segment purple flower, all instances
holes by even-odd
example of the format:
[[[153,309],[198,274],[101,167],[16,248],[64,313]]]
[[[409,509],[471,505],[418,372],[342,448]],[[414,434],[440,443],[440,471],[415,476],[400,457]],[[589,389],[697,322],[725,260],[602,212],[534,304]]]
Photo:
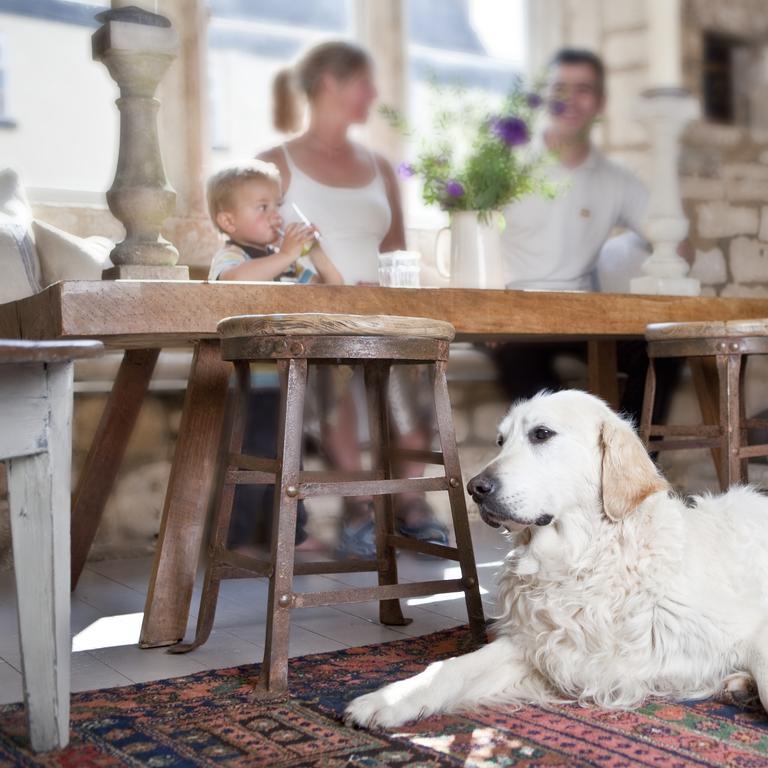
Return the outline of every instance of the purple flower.
[[[491,124],[491,132],[501,141],[509,147],[519,146],[528,142],[530,137],[528,127],[524,120],[513,116],[502,116],[494,119]]]
[[[460,182],[456,180],[449,180],[446,184],[445,188],[445,192],[448,197],[453,198],[458,198],[463,196],[465,192],[464,188]]]
[[[552,115],[560,115],[566,110],[566,104],[562,101],[554,100],[549,103],[549,110]]]
[[[416,172],[414,167],[411,163],[404,162],[399,165],[398,169],[398,173],[401,179],[408,179],[414,176]]]
[[[533,109],[537,109],[542,105],[543,101],[542,97],[538,93],[532,92],[526,95],[526,102],[529,107]]]

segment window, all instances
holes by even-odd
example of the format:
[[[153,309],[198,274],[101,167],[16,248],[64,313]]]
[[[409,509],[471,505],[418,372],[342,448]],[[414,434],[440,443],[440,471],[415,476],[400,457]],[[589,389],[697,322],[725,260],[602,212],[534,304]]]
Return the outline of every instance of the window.
[[[761,74],[764,68],[765,50],[757,43],[731,36],[707,32],[704,36],[704,56],[702,89],[705,115],[709,120],[721,123],[754,127],[766,127],[758,124],[764,121],[764,91],[756,86],[762,79]]]
[[[91,55],[91,36],[99,24],[93,16],[105,8],[102,2],[65,2],[61,0],[37,0],[33,2],[4,2],[0,1],[0,119],[12,119],[17,122],[16,130],[0,130],[0,156],[17,171],[31,200],[35,202],[75,203],[102,203],[114,176],[118,131],[118,115],[115,107],[116,87],[103,65],[93,61]]]
[[[329,37],[349,37],[352,31],[351,0],[210,0],[210,18],[208,38],[208,61],[210,92],[210,129],[214,165],[223,165],[229,161],[252,156],[260,150],[281,141],[283,137],[272,128],[272,81],[276,73],[291,62],[306,48]]]
[[[0,34],[0,128],[16,127],[15,121],[11,119],[9,112],[7,86],[8,73],[7,56],[6,48],[7,44],[4,35]]]
[[[519,0],[406,0],[408,36],[409,86],[409,122],[419,132],[426,130],[431,123],[431,112],[434,107],[431,84],[460,86],[466,89],[468,98],[498,102],[511,87],[515,78],[524,74],[527,56],[526,1]],[[433,227],[441,224],[445,218],[441,212],[425,207],[421,202],[416,183],[408,183],[404,191],[410,221],[413,226]]]

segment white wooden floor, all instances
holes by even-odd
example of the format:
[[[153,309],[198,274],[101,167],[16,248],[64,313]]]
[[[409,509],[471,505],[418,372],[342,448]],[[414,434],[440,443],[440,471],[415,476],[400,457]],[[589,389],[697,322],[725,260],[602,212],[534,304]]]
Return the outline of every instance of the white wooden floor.
[[[236,580],[222,583],[214,630],[206,645],[184,656],[169,655],[164,649],[140,650],[137,645],[151,561],[147,558],[89,563],[72,598],[72,690],[78,691],[125,685],[260,661],[262,656],[265,625],[266,587],[265,580]],[[386,627],[378,624],[376,603],[346,605],[335,608],[310,608],[293,611],[290,653],[295,656],[387,641],[428,633],[466,623],[464,600],[461,594],[403,600],[404,612],[415,620],[407,627]],[[22,695],[13,573],[0,573],[0,704],[21,701]],[[506,552],[504,537],[480,521],[474,521],[471,527],[487,615],[493,610],[494,577]],[[404,552],[399,557],[399,572],[402,580],[457,578],[459,569],[447,561],[416,557]],[[296,581],[298,590],[339,588],[341,584],[374,584],[375,574],[350,574],[331,577],[302,577]],[[193,634],[199,593],[196,589],[187,637]]]

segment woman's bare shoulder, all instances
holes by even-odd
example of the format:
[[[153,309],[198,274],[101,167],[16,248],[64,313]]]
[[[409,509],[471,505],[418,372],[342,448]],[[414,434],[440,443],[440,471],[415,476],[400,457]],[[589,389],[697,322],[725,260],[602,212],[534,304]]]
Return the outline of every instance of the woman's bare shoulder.
[[[284,161],[284,154],[282,149],[282,145],[279,145],[259,152],[256,156],[258,159],[277,164]]]
[[[279,145],[263,151],[257,154],[257,159],[272,163],[277,166],[280,173],[287,188],[287,184],[290,180],[290,171],[288,167],[282,145]]]

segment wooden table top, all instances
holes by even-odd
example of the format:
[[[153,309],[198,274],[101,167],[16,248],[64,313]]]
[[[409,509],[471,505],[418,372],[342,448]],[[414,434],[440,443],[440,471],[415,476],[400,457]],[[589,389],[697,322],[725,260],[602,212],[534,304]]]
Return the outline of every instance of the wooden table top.
[[[701,320],[725,320],[768,317],[768,300],[707,297],[675,297],[564,292],[513,291],[442,288],[413,289],[360,286],[291,285],[279,283],[121,280],[117,281],[67,281],[55,284],[35,296],[0,306],[0,338],[36,340],[94,338],[114,348],[145,348],[171,346],[215,336],[217,323],[226,316],[253,313],[334,312],[420,316],[450,321],[456,328],[458,338],[467,340],[511,337],[601,339],[641,336],[647,323]]]

